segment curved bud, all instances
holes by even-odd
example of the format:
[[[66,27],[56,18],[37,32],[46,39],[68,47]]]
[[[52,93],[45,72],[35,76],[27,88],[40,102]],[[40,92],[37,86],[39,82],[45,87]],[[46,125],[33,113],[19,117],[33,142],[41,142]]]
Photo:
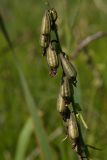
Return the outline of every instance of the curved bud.
[[[70,95],[71,97],[70,88],[69,81],[67,77],[65,76],[63,76],[62,79],[62,83],[60,89],[60,93],[63,98],[64,98],[65,102],[65,103],[69,104],[70,102]]]
[[[68,134],[69,138],[74,139],[76,139],[79,135],[79,133],[77,123],[76,118],[74,113],[73,112],[70,116],[70,119],[68,121]]]
[[[50,38],[49,35],[41,35],[41,40],[40,38],[41,42],[41,47],[46,48],[49,46],[49,42]]]
[[[49,11],[45,11],[45,13],[42,20],[41,33],[41,34],[46,35],[50,34],[51,28],[50,24],[51,26],[50,22]]]
[[[59,94],[57,101],[57,109],[62,117],[62,118],[66,123],[67,121],[70,117],[70,112],[71,114],[70,108],[69,110],[68,105],[65,104],[65,101],[61,95]]]
[[[59,95],[57,101],[57,109],[60,113],[64,112],[66,108],[64,99],[63,98],[59,93]]]
[[[57,53],[55,49],[53,47],[52,49],[52,44],[50,44],[48,49],[47,52],[47,61],[50,68],[51,69],[50,74],[51,76],[55,76],[56,74],[59,63]]]
[[[67,56],[64,55],[64,53],[60,53],[60,57],[62,66],[65,74],[68,78],[69,79],[71,80],[74,85],[75,85],[76,81],[77,72],[76,72],[75,68],[72,64],[71,62],[70,64],[70,62],[67,57]]]
[[[40,41],[43,53],[44,56],[46,53],[46,49],[47,49],[49,45],[50,37],[49,35],[41,35],[40,39],[41,37]]]

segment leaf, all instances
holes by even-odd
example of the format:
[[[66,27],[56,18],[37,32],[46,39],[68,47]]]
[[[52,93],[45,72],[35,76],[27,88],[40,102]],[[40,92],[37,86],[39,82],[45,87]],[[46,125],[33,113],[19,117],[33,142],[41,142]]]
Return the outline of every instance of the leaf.
[[[12,49],[13,51],[13,47],[10,39],[5,27],[4,21],[2,15],[0,11],[0,28],[8,44],[11,50]]]
[[[12,52],[14,58],[14,62],[19,75],[21,85],[22,85],[23,90],[27,105],[29,111],[32,117],[34,124],[35,127],[34,128],[35,133],[37,137],[39,144],[41,148],[42,154],[43,159],[46,160],[51,160],[52,158],[51,152],[47,137],[40,118],[38,115],[38,110],[35,104],[35,102],[31,94],[25,77],[17,57],[15,53],[15,51],[12,45],[11,40],[6,29],[2,15],[0,13],[0,28],[10,48]]]
[[[102,149],[96,147],[88,144],[86,146],[90,148],[95,150],[102,151]]]
[[[79,117],[82,122],[84,126],[87,130],[89,129],[88,126],[85,121],[82,114],[80,113],[78,113]]]
[[[33,123],[32,118],[29,118],[23,128],[19,136],[18,142],[15,155],[15,160],[24,160],[25,158],[25,154],[30,140],[33,129]]]
[[[51,155],[50,147],[49,146],[47,137],[42,125],[41,119],[39,118],[38,113],[37,106],[36,108],[34,100],[29,90],[26,80],[22,71],[19,65],[18,61],[17,60],[16,65],[19,75],[21,83],[25,97],[29,111],[31,115],[35,125],[35,128],[34,129],[38,139],[38,141],[40,145],[43,155],[44,158],[42,159],[50,160],[52,156]]]

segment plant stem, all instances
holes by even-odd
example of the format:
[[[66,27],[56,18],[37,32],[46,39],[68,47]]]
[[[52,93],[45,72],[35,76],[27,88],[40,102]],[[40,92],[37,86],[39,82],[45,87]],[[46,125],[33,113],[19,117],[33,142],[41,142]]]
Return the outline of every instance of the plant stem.
[[[77,112],[75,106],[74,97],[72,97],[72,103],[73,111],[75,115],[76,121],[78,127],[79,135],[76,145],[77,145],[77,151],[76,151],[78,155],[78,159],[81,160],[85,160],[83,159],[88,160],[89,160],[88,156],[89,158],[88,149],[86,145],[85,145],[81,131],[80,125],[78,121],[77,120],[76,116]],[[56,37],[56,39],[59,45],[59,48],[60,52],[63,52],[61,46],[58,33],[56,24],[54,23],[56,22],[53,22],[53,26]]]

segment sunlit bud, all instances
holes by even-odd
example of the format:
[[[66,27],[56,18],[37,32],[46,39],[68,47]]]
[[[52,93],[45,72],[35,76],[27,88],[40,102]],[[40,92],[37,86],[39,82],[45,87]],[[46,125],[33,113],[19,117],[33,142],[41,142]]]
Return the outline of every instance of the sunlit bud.
[[[74,139],[76,139],[79,135],[79,133],[77,123],[76,118],[74,113],[73,112],[70,116],[70,119],[68,119],[68,134],[69,138]]]
[[[64,112],[66,108],[64,99],[63,98],[59,93],[59,95],[57,101],[57,109],[60,113]]]
[[[70,63],[69,59],[66,57],[67,56],[63,54],[65,53],[60,53],[60,56],[62,67],[66,76],[69,78],[67,79],[70,79],[75,86],[77,73],[76,71],[75,68],[72,64],[73,63]]]
[[[50,24],[51,26],[50,21],[49,11],[45,11],[45,13],[42,20],[41,33],[42,35],[46,35],[50,34],[51,28]]]
[[[52,47],[52,43],[50,43],[49,48],[47,50],[47,60],[50,70],[50,74],[51,76],[55,76],[56,74],[59,63],[57,53],[55,49],[55,48]]]
[[[49,35],[41,35],[41,40],[40,38],[41,43],[40,41],[41,45],[43,54],[44,56],[46,54],[46,50],[49,45],[50,37]]]
[[[41,47],[46,48],[49,46],[49,42],[50,38],[48,35],[41,35]]]
[[[71,97],[70,91],[70,87],[68,78],[65,76],[63,76],[62,79],[61,87],[60,88],[60,92],[61,96],[66,100],[64,101],[70,101],[70,95]]]

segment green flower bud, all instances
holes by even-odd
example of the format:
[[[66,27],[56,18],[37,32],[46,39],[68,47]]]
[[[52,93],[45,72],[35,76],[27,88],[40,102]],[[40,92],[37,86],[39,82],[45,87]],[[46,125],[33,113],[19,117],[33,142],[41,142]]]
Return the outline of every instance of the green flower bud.
[[[42,22],[41,33],[42,35],[46,35],[50,34],[51,28],[50,20],[49,11],[45,11],[45,13],[43,17]]]
[[[64,112],[66,108],[64,99],[63,98],[59,93],[59,95],[57,101],[57,109],[60,113]]]
[[[78,138],[79,134],[77,123],[76,118],[74,113],[73,112],[70,116],[70,119],[68,119],[68,134],[69,138],[74,139]]]
[[[51,76],[55,76],[56,74],[59,63],[57,53],[55,49],[55,48],[52,47],[52,43],[51,42],[47,51],[47,60],[50,70],[51,68],[50,74]]]
[[[49,35],[41,35],[40,39],[41,37],[40,41],[43,53],[44,56],[46,53],[46,49],[47,49],[49,45],[50,37]]]
[[[60,53],[60,57],[63,70],[68,79],[70,79],[75,86],[77,73],[75,69],[75,68],[72,64],[71,62],[70,64],[70,62],[66,55],[63,54],[65,53]]]

